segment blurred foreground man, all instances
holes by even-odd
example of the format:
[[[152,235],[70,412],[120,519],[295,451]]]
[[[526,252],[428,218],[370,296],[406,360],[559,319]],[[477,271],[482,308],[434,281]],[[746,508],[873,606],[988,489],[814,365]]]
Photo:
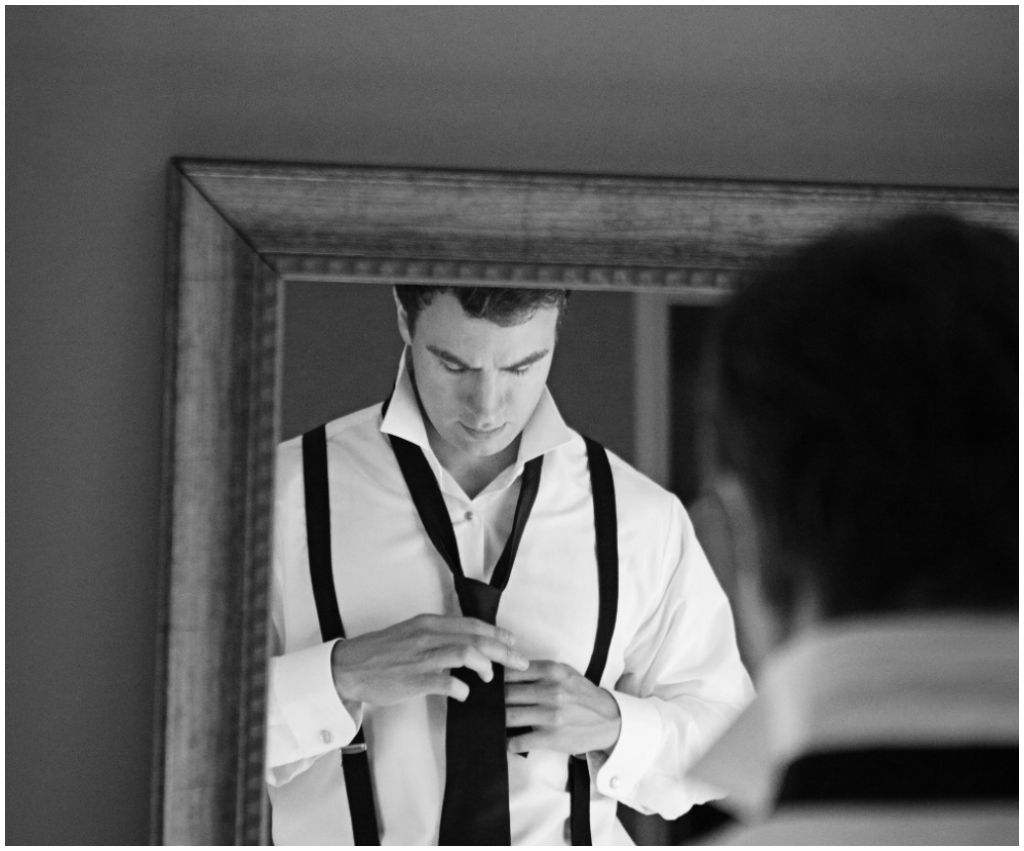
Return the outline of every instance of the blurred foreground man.
[[[737,652],[731,612],[678,499],[564,423],[546,387],[566,291],[396,286],[399,331],[407,347],[389,400],[327,424],[279,447],[276,486],[273,619],[275,654],[270,670],[267,771],[275,844],[510,845],[631,844],[615,813],[617,802],[674,818],[715,793],[685,778],[685,772],[753,694]]]
[[[756,826],[722,835],[724,844],[1018,844],[1018,264],[1016,243],[1000,233],[937,216],[907,218],[876,230],[838,235],[796,253],[746,290],[728,307],[717,346],[716,423],[722,494],[738,527],[745,530],[739,568],[740,616],[770,652],[758,673],[759,697],[699,763],[693,774],[730,793],[729,805]]]

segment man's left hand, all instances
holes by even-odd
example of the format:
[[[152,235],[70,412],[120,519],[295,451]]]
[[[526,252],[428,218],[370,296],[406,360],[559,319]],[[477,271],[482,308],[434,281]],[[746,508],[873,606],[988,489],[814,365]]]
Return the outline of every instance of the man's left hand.
[[[530,727],[530,731],[508,739],[508,749],[514,753],[526,753],[532,750],[547,749],[571,755],[611,749],[618,740],[621,720],[617,703],[610,693],[596,686],[570,666],[546,660],[532,661],[525,671],[505,669],[506,727]]]

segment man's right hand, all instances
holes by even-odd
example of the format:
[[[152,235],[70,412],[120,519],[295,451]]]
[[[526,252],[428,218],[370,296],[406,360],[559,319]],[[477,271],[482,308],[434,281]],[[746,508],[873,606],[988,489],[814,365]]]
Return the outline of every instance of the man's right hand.
[[[331,662],[335,687],[343,700],[379,705],[391,705],[424,695],[440,695],[464,701],[471,687],[452,675],[451,670],[465,667],[475,671],[483,681],[489,682],[494,675],[492,662],[517,670],[525,670],[529,664],[527,659],[512,649],[514,638],[512,633],[472,618],[423,614],[383,630],[336,642],[332,651]]]

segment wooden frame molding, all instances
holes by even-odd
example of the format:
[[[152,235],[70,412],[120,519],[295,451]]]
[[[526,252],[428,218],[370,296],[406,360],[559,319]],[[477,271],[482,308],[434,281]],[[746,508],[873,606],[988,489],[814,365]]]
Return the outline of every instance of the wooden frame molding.
[[[520,286],[563,286],[584,289],[658,291],[703,304],[724,298],[752,267],[781,251],[839,225],[861,223],[919,209],[940,209],[1017,233],[1017,191],[820,185],[250,163],[179,159],[170,164],[161,594],[152,838],[158,844],[266,844],[269,816],[262,782],[273,461],[278,432],[279,334],[283,284],[290,280]]]

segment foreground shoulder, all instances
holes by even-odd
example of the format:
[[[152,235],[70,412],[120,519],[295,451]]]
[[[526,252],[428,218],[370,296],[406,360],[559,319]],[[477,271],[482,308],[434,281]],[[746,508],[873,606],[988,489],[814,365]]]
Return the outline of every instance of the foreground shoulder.
[[[861,806],[847,803],[843,805],[828,805],[809,806],[775,814],[759,825],[730,827],[706,837],[701,844],[732,846],[751,846],[894,845],[1017,845],[1019,834],[1019,816],[1016,808],[999,804],[982,806],[968,804],[939,807],[899,807]]]

